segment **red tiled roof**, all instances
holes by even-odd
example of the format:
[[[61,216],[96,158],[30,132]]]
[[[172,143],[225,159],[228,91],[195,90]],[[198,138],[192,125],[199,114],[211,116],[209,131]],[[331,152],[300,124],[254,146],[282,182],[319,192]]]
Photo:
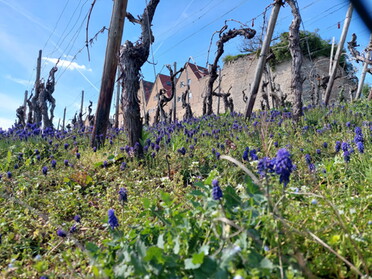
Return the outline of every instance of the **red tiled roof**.
[[[191,63],[189,62],[187,62],[187,63],[191,69],[194,73],[197,78],[199,79],[207,75],[208,75],[208,69],[205,68]]]
[[[162,88],[159,88],[159,90],[163,88],[167,91],[167,96],[170,97],[171,95],[171,87],[172,89],[171,82],[171,77],[163,74],[158,74],[158,76],[162,85]]]
[[[145,100],[146,104],[147,104],[150,97],[151,91],[154,83],[152,82],[147,81],[143,80],[142,83],[143,81],[143,86],[145,94]]]

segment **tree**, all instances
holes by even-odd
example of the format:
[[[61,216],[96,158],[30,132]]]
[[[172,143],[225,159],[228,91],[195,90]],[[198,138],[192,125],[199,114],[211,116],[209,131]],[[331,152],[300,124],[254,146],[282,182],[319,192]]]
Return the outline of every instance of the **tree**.
[[[171,83],[171,96],[167,97],[166,90],[164,89],[160,89],[158,94],[156,96],[158,100],[157,109],[155,114],[154,123],[154,124],[158,124],[159,120],[166,122],[168,117],[167,116],[164,110],[164,106],[171,101],[174,97],[176,89],[175,84],[175,80],[176,76],[184,70],[184,68],[182,68],[175,73],[173,71],[170,65],[166,65],[170,73]],[[169,117],[170,120],[172,118],[170,117]],[[171,112],[170,115],[171,116]]]
[[[248,28],[234,29],[230,29],[226,31],[228,27],[226,24],[216,33],[219,33],[219,39],[216,44],[217,44],[217,53],[213,63],[211,66],[209,75],[210,75],[207,86],[207,92],[204,98],[203,103],[203,115],[209,115],[213,114],[212,103],[213,105],[213,85],[215,81],[218,77],[217,71],[219,58],[221,57],[224,52],[224,45],[225,43],[239,35],[249,39],[254,37],[256,31],[252,29]]]
[[[143,155],[143,148],[140,142],[142,134],[142,125],[138,95],[138,91],[140,86],[140,70],[142,66],[148,59],[150,46],[154,41],[154,37],[151,30],[151,25],[156,8],[160,0],[150,0],[141,17],[135,18],[128,12],[126,16],[131,23],[141,25],[141,36],[135,44],[128,40],[120,47],[120,60],[119,64],[122,74],[120,78],[122,83],[122,103],[124,118],[124,126],[129,138],[129,145],[133,146],[138,145],[137,153],[139,157]]]
[[[300,117],[303,115],[302,108],[302,85],[304,80],[302,78],[301,68],[303,60],[303,57],[300,46],[300,34],[299,30],[301,21],[301,16],[297,4],[294,0],[285,0],[291,8],[293,16],[294,17],[290,26],[289,35],[289,49],[292,57],[291,64],[291,70],[292,74],[291,79],[291,89],[294,96],[293,113],[293,117],[295,121],[299,121]]]

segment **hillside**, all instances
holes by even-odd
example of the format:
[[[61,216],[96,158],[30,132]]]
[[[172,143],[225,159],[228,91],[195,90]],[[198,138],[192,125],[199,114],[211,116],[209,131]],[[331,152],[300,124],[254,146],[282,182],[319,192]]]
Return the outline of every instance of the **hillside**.
[[[296,278],[358,278],[371,273],[372,259],[368,249],[371,241],[372,135],[372,103],[359,102],[326,108],[304,107],[304,116],[298,124],[292,121],[291,112],[274,110],[255,113],[249,122],[240,115],[209,116],[171,124],[148,127],[143,131],[144,158],[136,158],[136,147],[127,146],[127,139],[123,130],[111,130],[104,147],[98,150],[89,147],[90,127],[68,131],[42,130],[33,124],[24,129],[0,130],[0,271],[2,278]]]

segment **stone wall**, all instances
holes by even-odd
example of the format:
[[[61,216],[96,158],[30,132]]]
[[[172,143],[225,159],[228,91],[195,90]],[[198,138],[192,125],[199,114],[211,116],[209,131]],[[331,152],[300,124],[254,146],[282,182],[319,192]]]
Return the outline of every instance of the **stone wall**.
[[[243,101],[242,92],[244,89],[247,96],[250,90],[250,86],[253,82],[256,68],[258,60],[256,56],[248,55],[226,63],[222,70],[222,92],[226,92],[232,86],[231,90],[235,111],[244,113],[246,104]],[[312,84],[317,85],[318,81],[315,76],[318,74],[321,77],[327,76],[329,69],[329,58],[322,57],[316,59],[312,62],[304,58],[302,69],[303,77],[306,78],[303,84],[303,101],[305,105],[312,103]],[[292,102],[293,98],[290,87],[291,83],[291,61],[287,61],[272,68],[271,76],[275,77],[274,82],[279,85],[283,94],[287,95],[286,101]],[[347,78],[346,73],[339,67],[337,76],[341,76],[335,80],[330,100],[330,103],[337,102],[341,99],[341,95],[346,100],[350,100],[350,96],[349,92],[355,87],[355,84]],[[262,82],[261,83],[254,108],[255,111],[261,109],[261,101],[263,101],[261,88]],[[320,87],[319,98],[323,99],[324,89]],[[214,98],[214,102],[217,102],[217,98]],[[272,107],[272,103],[270,99],[270,107]]]

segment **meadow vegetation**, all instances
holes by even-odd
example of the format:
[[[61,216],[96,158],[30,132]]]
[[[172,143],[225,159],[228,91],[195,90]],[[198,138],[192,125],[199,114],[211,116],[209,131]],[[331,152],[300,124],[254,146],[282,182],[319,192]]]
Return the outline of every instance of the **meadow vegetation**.
[[[297,123],[292,120],[291,111],[276,111],[256,112],[248,122],[240,115],[207,116],[180,122],[144,128],[141,144],[145,150],[143,158],[136,158],[136,146],[128,146],[126,134],[120,129],[111,129],[104,148],[94,149],[89,146],[91,128],[78,128],[68,131],[42,130],[36,125],[0,131],[0,277],[8,278],[355,278],[371,275],[372,258],[370,251],[372,226],[371,205],[372,171],[372,103],[361,101],[329,107],[304,107],[304,117]]]

